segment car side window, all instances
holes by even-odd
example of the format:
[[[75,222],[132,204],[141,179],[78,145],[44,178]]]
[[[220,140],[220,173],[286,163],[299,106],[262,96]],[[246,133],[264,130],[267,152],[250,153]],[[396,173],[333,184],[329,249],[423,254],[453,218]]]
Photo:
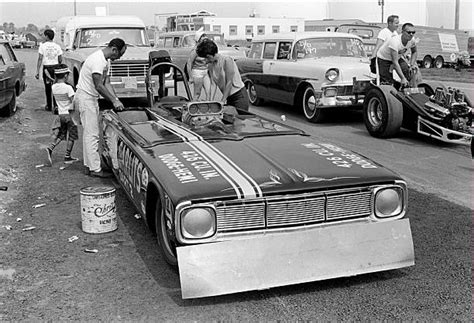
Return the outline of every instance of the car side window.
[[[180,43],[180,37],[175,37],[173,41],[173,47],[179,47]]]
[[[0,56],[2,56],[5,63],[5,64],[9,62],[13,61],[13,60],[11,56],[7,47],[7,45],[3,44],[1,45],[0,46]]]
[[[196,43],[195,38],[194,40],[194,36],[186,36],[185,38],[184,36],[183,45],[185,47],[194,47]]]
[[[173,38],[171,37],[166,37],[164,41],[164,46],[165,48],[169,48],[173,47]]]
[[[292,43],[290,42],[280,42],[278,48],[278,52],[277,59],[288,59],[291,48]]]
[[[277,42],[271,42],[269,43],[265,43],[264,47],[263,58],[266,59],[272,59],[275,57],[276,43]]]
[[[248,57],[256,59],[261,58],[263,47],[263,43],[259,42],[255,42],[257,43],[252,43],[251,48],[248,54]]]
[[[81,31],[79,30],[77,31],[76,32],[75,37],[73,45],[75,48],[79,48]]]

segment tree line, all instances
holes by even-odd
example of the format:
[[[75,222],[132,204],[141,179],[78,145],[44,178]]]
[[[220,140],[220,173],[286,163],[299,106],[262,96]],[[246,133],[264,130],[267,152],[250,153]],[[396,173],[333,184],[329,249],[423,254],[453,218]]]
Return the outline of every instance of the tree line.
[[[0,30],[3,30],[5,33],[10,34],[25,34],[29,33],[38,34],[42,34],[45,30],[50,28],[50,26],[46,25],[45,26],[40,28],[34,24],[30,23],[26,26],[20,27],[16,27],[14,23],[10,22],[9,23],[5,22],[0,26]]]

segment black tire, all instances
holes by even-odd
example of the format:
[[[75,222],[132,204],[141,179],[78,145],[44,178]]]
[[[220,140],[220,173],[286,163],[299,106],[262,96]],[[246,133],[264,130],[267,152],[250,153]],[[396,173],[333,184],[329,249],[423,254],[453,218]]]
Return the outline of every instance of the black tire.
[[[168,230],[166,224],[166,216],[159,197],[158,198],[155,207],[155,228],[157,237],[157,241],[160,248],[162,254],[168,264],[177,270],[178,264],[176,253],[176,246],[174,242],[169,239]]]
[[[435,60],[434,65],[437,69],[441,69],[444,65],[444,60],[442,56],[437,56]]]
[[[0,116],[5,117],[9,117],[13,115],[17,110],[16,97],[16,93],[13,93],[12,98],[8,104],[0,110]]]
[[[422,88],[425,90],[425,94],[428,96],[432,96],[434,94],[436,89],[440,87],[445,91],[447,91],[447,89],[445,85],[440,82],[436,81],[423,81],[422,83],[418,84],[417,88]]]
[[[312,86],[307,86],[302,91],[298,93],[302,93],[298,100],[299,105],[308,121],[315,123],[321,123],[324,119],[324,109],[317,108],[317,101],[315,91]]]
[[[392,137],[399,133],[403,120],[403,108],[402,103],[390,92],[396,91],[391,85],[380,85],[382,86],[371,88],[365,96],[363,110],[364,122],[368,131],[373,137],[382,138]]]
[[[431,68],[433,65],[433,61],[431,57],[431,56],[428,55],[424,57],[422,62],[422,66],[425,68]]]
[[[249,99],[249,101],[252,105],[257,106],[262,104],[263,102],[263,100],[262,99],[258,97],[257,91],[256,91],[254,83],[251,81],[247,81],[245,84]]]

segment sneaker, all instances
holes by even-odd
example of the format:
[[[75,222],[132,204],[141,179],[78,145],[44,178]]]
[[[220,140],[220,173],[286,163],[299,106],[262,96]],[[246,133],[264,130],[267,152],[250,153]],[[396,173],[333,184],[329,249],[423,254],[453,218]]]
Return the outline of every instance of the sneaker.
[[[52,150],[49,148],[45,148],[50,166],[52,166],[53,162],[52,161]]]
[[[68,164],[71,163],[78,161],[80,159],[73,157],[69,156],[65,156],[64,159],[64,163]]]
[[[90,176],[95,177],[105,178],[109,178],[113,176],[113,174],[108,172],[102,171],[102,170],[98,172],[94,171],[92,171],[90,172]]]

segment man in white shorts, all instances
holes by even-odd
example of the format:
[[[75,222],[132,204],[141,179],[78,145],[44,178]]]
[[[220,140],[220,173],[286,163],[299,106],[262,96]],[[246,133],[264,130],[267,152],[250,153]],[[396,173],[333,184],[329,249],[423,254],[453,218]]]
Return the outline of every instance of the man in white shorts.
[[[99,94],[112,103],[115,110],[120,111],[124,109],[123,105],[116,95],[110,83],[108,75],[108,71],[111,61],[118,59],[125,53],[127,47],[124,41],[119,38],[114,38],[109,42],[108,46],[93,53],[85,60],[80,72],[74,103],[80,114],[81,122],[83,126],[83,152],[85,169],[85,173],[91,176],[100,177],[112,177],[111,173],[104,172],[101,167],[101,161],[99,153]]]

